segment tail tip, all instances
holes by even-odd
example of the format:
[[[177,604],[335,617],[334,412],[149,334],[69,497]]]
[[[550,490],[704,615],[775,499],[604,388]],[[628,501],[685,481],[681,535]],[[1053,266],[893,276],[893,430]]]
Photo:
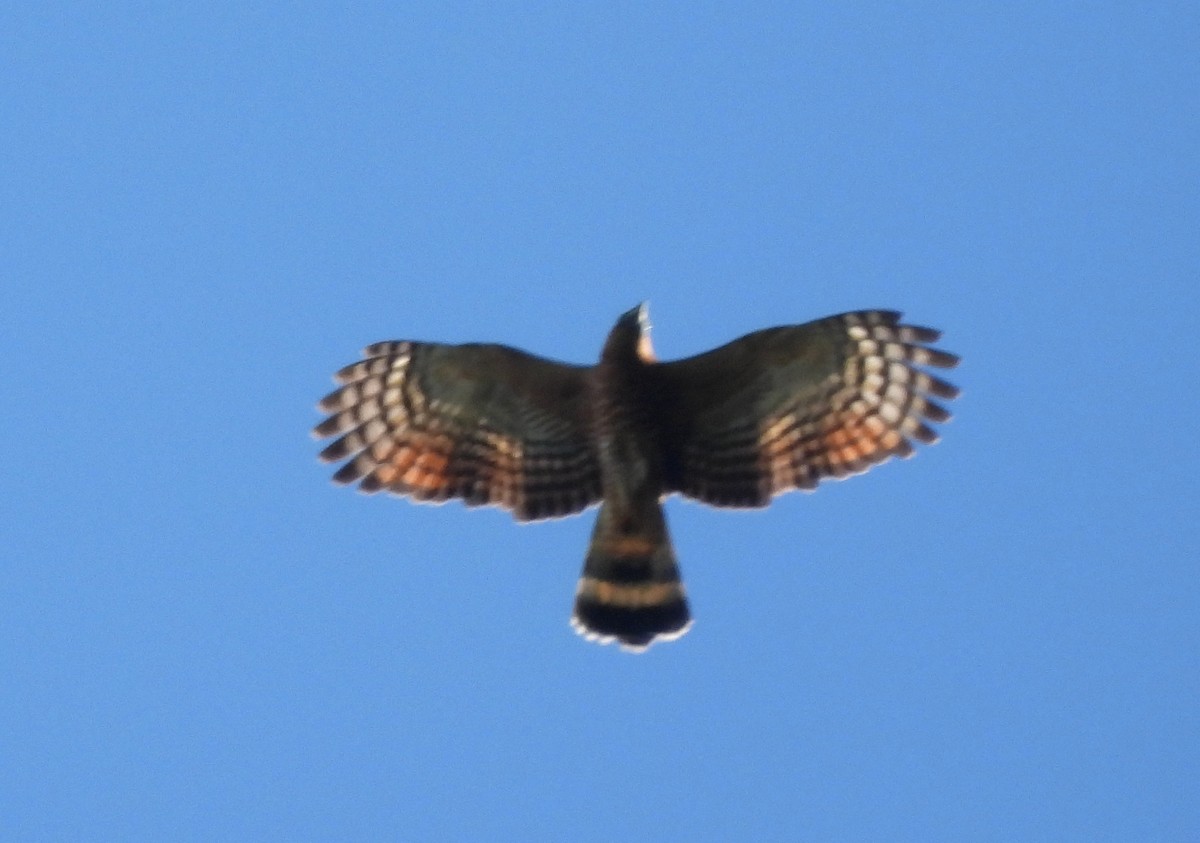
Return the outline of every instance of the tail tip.
[[[601,631],[589,625],[575,614],[571,619],[571,625],[577,634],[590,642],[604,645],[616,643],[622,651],[634,653],[643,653],[653,644],[660,641],[667,642],[677,640],[689,631],[694,621],[689,617],[680,625],[672,629],[646,633],[637,633],[610,631]]]
[[[617,643],[624,651],[643,652],[654,642],[676,640],[691,628],[692,620],[682,585],[678,582],[646,584],[639,586],[619,585],[585,577],[581,581],[571,621],[572,628],[587,640],[602,644]]]

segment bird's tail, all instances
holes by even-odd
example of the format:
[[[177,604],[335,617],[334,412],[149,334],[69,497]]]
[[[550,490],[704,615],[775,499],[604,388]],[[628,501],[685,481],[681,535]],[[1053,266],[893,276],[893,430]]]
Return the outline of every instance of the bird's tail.
[[[634,512],[624,516],[606,501],[600,508],[577,592],[572,624],[585,637],[605,643],[615,640],[627,649],[642,650],[658,638],[672,639],[682,635],[691,624],[690,614],[662,508],[657,501],[651,500]]]

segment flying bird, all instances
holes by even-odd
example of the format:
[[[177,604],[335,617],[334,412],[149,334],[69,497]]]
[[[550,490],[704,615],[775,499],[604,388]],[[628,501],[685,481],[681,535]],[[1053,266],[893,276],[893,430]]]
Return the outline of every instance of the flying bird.
[[[647,305],[642,304],[618,317],[594,366],[568,365],[503,345],[386,341],[367,346],[363,359],[335,373],[340,387],[320,401],[318,409],[330,415],[312,430],[316,438],[339,437],[319,454],[324,463],[345,461],[332,478],[368,493],[385,491],[427,503],[459,498],[467,505],[502,506],[520,522],[566,516],[600,504],[575,599],[572,625],[587,638],[636,650],[682,635],[691,625],[691,616],[661,503],[672,492],[716,507],[764,507],[780,492],[814,489],[820,480],[855,475],[894,456],[911,457],[913,440],[932,444],[939,438],[928,423],[948,421],[949,413],[932,399],[953,399],[959,390],[921,367],[955,367],[958,356],[929,346],[941,337],[937,330],[902,323],[899,311],[864,310],[753,332],[716,349],[678,361],[657,362],[650,343]]]

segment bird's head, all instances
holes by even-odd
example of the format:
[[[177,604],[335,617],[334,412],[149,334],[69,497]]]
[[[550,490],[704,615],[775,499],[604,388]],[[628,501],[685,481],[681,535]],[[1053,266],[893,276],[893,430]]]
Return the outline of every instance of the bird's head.
[[[650,324],[648,316],[648,302],[643,302],[634,308],[622,314],[611,331],[605,344],[603,356],[609,358],[635,356],[643,362],[653,362],[656,358],[650,341]]]

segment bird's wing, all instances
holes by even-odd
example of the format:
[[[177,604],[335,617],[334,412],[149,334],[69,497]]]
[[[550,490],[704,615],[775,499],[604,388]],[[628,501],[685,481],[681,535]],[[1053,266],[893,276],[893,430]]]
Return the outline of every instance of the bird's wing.
[[[383,490],[422,501],[462,500],[468,505],[494,505],[509,509],[518,520],[532,520],[573,514],[600,500],[599,466],[589,439],[585,398],[587,369],[555,362],[505,346],[489,344],[451,345],[392,340],[371,345],[364,352],[365,359],[340,370],[334,377],[342,386],[319,402],[319,408],[330,415],[312,431],[318,439],[342,434],[319,455],[326,463],[350,458],[333,476],[337,483],[359,482],[359,489],[370,494]]]
[[[873,310],[842,314],[799,325],[772,328],[752,333],[710,352],[657,366],[659,405],[665,439],[667,489],[718,506],[751,507],[767,505],[774,495],[793,489],[813,489],[822,478],[854,475],[893,456],[908,457],[913,451],[910,438],[932,444],[938,436],[925,422],[944,422],[950,414],[931,398],[954,398],[957,388],[917,367],[954,367],[957,356],[927,346],[941,336],[933,329],[901,324],[898,312]]]

